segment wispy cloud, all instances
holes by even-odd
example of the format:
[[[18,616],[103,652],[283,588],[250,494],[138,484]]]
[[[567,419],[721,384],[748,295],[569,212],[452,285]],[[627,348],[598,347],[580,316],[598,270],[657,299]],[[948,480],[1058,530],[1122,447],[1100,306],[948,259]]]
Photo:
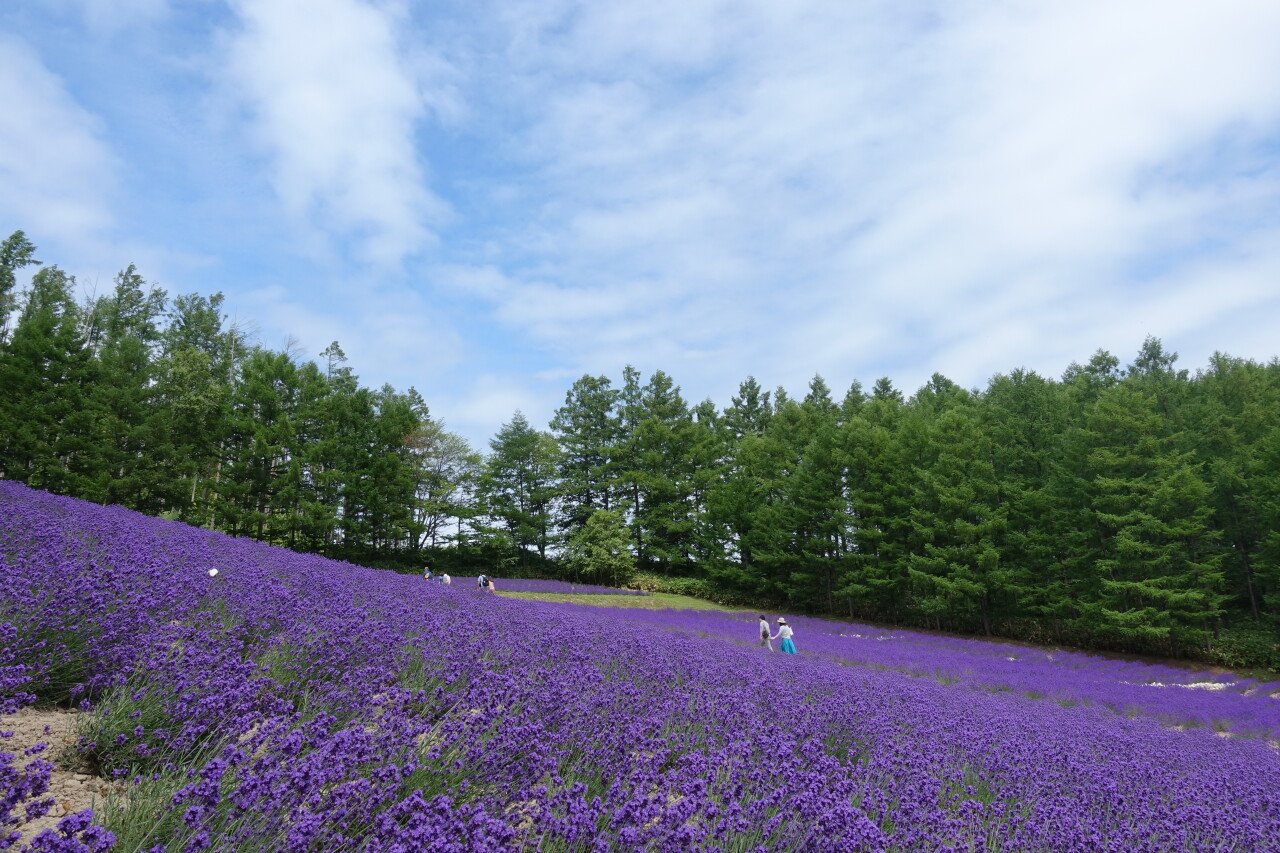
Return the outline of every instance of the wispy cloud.
[[[353,0],[232,0],[240,25],[228,38],[226,78],[247,109],[253,136],[269,158],[272,184],[290,215],[318,230],[317,240],[354,240],[364,260],[391,266],[431,244],[434,226],[447,214],[447,205],[430,190],[423,160],[416,146],[418,128],[433,108],[453,109],[453,100],[433,84],[448,73],[448,67],[426,55],[406,49],[397,34],[405,15],[395,7]]]
[[[303,359],[314,359],[330,341],[339,341],[355,369],[368,384],[391,382],[402,389],[415,384],[421,392],[437,392],[443,384],[440,378],[454,376],[464,347],[458,335],[422,295],[403,288],[376,287],[368,280],[345,283],[350,293],[333,292],[338,285],[302,293],[282,285],[266,286],[238,296],[230,307],[240,315],[253,319],[263,344],[280,349],[290,337],[300,342]]]
[[[337,338],[365,381],[419,386],[438,415],[480,440],[519,407],[543,424],[576,374],[618,374],[624,363],[673,373],[688,398],[726,400],[744,375],[797,390],[817,371],[834,387],[887,374],[909,391],[937,370],[968,386],[1017,365],[1054,373],[1102,345],[1126,360],[1152,332],[1196,366],[1214,349],[1269,359],[1280,309],[1280,6],[1269,0],[1047,4],[870,0],[512,0],[412,5],[404,0],[232,0],[181,5],[163,0],[51,0],[0,6],[0,50],[0,217],[29,231],[50,257],[108,282],[111,266],[135,260],[172,291],[221,288],[273,346],[294,334],[309,354]]]
[[[1258,277],[1280,257],[1280,7],[1259,1],[1216,4],[942,4],[923,12],[892,3],[805,2],[792,4],[683,0],[640,4],[540,4],[509,14],[505,59],[514,70],[511,108],[523,111],[529,131],[512,142],[511,154],[538,164],[526,227],[511,229],[509,259],[486,260],[503,271],[502,285],[489,287],[498,317],[571,364],[597,373],[630,361],[673,370],[692,392],[723,398],[746,373],[795,386],[817,370],[837,382],[889,372],[909,385],[939,369],[968,384],[1022,363],[1053,372],[1102,344],[1129,353],[1147,332],[1175,336],[1194,357],[1238,343],[1232,326],[1270,300]]]
[[[0,33],[0,102],[5,105],[0,112],[0,219],[9,230],[22,228],[37,241],[54,234],[62,244],[82,247],[99,242],[112,221],[109,198],[114,185],[117,164],[104,138],[99,121],[69,94],[61,78],[50,71],[31,47],[21,39]]]

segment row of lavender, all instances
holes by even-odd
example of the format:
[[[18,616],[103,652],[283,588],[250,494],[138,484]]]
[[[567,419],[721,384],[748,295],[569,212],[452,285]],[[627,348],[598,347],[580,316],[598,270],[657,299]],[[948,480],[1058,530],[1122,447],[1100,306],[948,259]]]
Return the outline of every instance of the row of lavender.
[[[820,619],[790,617],[802,650],[834,661],[955,683],[985,691],[1012,691],[1027,697],[1094,705],[1124,715],[1145,714],[1173,727],[1201,727],[1221,733],[1280,741],[1280,682],[1266,682],[1217,671],[1208,671],[1001,642],[973,640]],[[652,611],[632,610],[617,617],[753,644],[757,629],[756,614],[707,611]]]
[[[876,667],[844,665],[833,652],[785,658],[725,639],[743,624],[716,614],[640,616],[459,593],[407,576],[375,572],[0,483],[0,621],[5,627],[0,689],[9,698],[76,696],[92,707],[81,754],[103,772],[135,777],[128,808],[104,813],[122,848],[381,850],[650,849],[1013,850],[1280,850],[1280,755],[1260,739],[1222,739],[1201,731],[1173,732],[1147,716],[1127,717],[1091,704],[1068,708],[1016,694],[966,690]],[[70,823],[62,840],[47,836],[36,849],[104,849],[111,839]],[[801,621],[796,630],[817,650],[818,624]],[[124,839],[141,821],[146,834]]]

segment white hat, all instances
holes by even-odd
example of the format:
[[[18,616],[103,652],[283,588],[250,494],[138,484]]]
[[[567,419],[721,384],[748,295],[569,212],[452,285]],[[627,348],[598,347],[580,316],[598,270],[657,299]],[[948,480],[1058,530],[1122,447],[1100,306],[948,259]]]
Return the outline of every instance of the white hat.
[[[787,624],[785,618],[780,617],[776,620],[778,624]]]

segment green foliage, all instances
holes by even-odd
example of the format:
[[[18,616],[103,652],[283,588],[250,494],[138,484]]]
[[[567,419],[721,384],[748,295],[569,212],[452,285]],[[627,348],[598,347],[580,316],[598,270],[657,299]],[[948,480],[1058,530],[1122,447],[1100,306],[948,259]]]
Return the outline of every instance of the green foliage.
[[[16,304],[17,272],[27,266],[38,266],[41,262],[34,258],[36,248],[27,238],[23,231],[17,230],[0,244],[0,344],[4,343],[8,335],[8,319]]]
[[[579,581],[601,583],[613,586],[624,586],[629,582],[635,569],[635,559],[630,550],[628,530],[620,514],[601,509],[593,512],[587,519],[583,527],[571,534],[566,543],[563,560],[571,575]]]
[[[168,708],[178,698],[169,687],[144,673],[133,673],[123,682],[111,688],[95,703],[94,710],[77,718],[78,736],[76,758],[94,772],[105,777],[148,775],[160,771],[168,765],[200,766],[212,757],[222,745],[222,739],[213,728],[179,747],[174,746],[178,732],[173,729]]]
[[[638,573],[633,576],[626,587],[651,593],[663,593],[701,598],[712,600],[716,593],[716,587],[709,579],[672,576],[662,576],[645,573]]]
[[[555,473],[559,458],[558,445],[550,434],[533,429],[523,414],[517,411],[510,422],[502,427],[490,443],[491,453],[478,479],[479,513],[489,523],[476,525],[480,539],[513,556],[521,567],[527,567],[534,556],[544,562],[553,538],[552,504],[555,498]]]
[[[801,397],[745,379],[725,409],[705,400],[690,407],[670,374],[623,368],[620,384],[589,374],[574,382],[544,432],[517,412],[480,455],[433,418],[418,392],[363,387],[335,341],[310,361],[254,344],[224,316],[221,294],[166,296],[130,264],[117,276],[112,294],[77,305],[75,280],[56,266],[40,266],[34,245],[19,230],[0,245],[0,475],[50,490],[126,506],[300,549],[413,572],[427,562],[450,573],[622,580],[631,566],[708,599],[1139,652],[1266,662],[1258,628],[1280,619],[1280,360],[1264,364],[1215,353],[1206,369],[1191,375],[1155,337],[1146,340],[1130,365],[1102,350],[1055,379],[1020,370],[994,377],[983,390],[965,390],[938,373],[909,398],[883,377],[866,394],[856,381],[839,400],[817,375]],[[20,293],[20,272],[38,266]]]
[[[617,502],[613,465],[619,434],[616,407],[620,395],[607,377],[586,375],[577,380],[567,393],[564,405],[555,412],[551,421],[551,428],[560,448],[558,471],[560,506],[560,526],[569,531],[581,530],[596,509],[610,510]]]
[[[767,606],[768,602],[763,603],[758,599],[736,594],[710,579],[636,573],[627,584],[627,588],[643,591],[655,596],[677,596],[692,599],[698,599],[724,606]],[[618,602],[618,606],[629,606],[624,602]]]
[[[454,512],[478,462],[465,443],[433,422],[417,392],[362,388],[336,342],[323,351],[324,367],[250,344],[238,329],[226,327],[222,296],[181,295],[171,300],[130,265],[117,276],[113,293],[80,306],[74,300],[74,279],[55,266],[39,269],[21,300],[15,300],[16,270],[34,263],[34,248],[19,231],[0,246],[0,412],[0,474],[40,487],[99,501],[107,501],[293,547],[342,557],[390,559],[448,543],[444,514]],[[9,314],[16,304],[20,309],[10,334]]]
[[[1280,631],[1275,624],[1261,622],[1245,621],[1222,632],[1212,646],[1209,658],[1220,665],[1237,671],[1242,670],[1260,669],[1272,673],[1280,673]]]

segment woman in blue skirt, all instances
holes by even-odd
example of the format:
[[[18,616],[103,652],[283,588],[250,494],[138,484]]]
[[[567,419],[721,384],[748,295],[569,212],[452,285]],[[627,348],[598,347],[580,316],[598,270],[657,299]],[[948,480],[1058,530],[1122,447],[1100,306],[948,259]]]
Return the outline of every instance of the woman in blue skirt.
[[[779,617],[776,622],[779,625],[778,634],[770,639],[780,639],[780,649],[783,653],[790,654],[796,654],[796,648],[792,638],[793,636],[793,630],[787,623],[785,618]]]

